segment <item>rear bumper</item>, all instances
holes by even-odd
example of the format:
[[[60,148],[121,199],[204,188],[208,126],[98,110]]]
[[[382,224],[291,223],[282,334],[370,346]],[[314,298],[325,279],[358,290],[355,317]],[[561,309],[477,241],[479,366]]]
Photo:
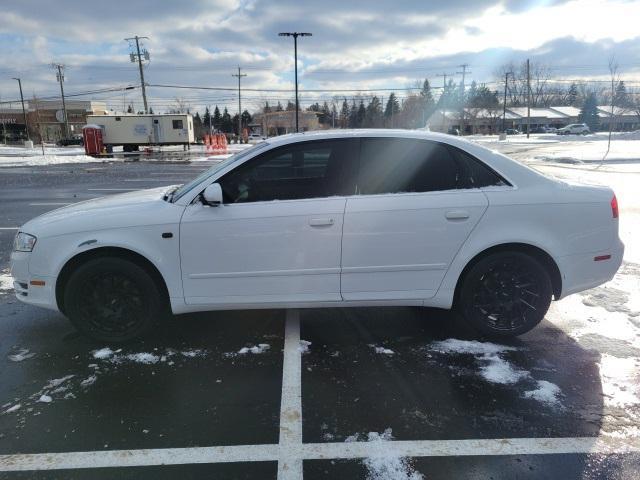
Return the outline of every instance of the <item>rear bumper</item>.
[[[55,295],[55,288],[56,278],[54,277],[41,275],[33,276],[29,273],[29,265],[30,253],[26,252],[12,252],[11,257],[11,274],[14,280],[13,284],[15,292],[16,298],[25,303],[34,305],[53,310],[58,311],[57,301]],[[44,282],[44,285],[32,285],[33,280]]]
[[[603,251],[586,254],[577,254],[558,258],[558,264],[562,277],[562,289],[560,298],[564,298],[568,295],[589,289],[600,285],[607,282],[612,279],[618,270],[622,262],[624,251],[624,244],[619,239],[614,247]],[[598,261],[593,260],[598,256],[612,255],[610,259]]]

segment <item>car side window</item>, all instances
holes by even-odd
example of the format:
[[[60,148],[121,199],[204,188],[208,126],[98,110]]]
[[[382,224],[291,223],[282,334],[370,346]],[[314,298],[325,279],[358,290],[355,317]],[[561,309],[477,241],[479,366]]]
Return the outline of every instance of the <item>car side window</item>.
[[[362,138],[358,183],[358,191],[362,194],[378,194],[412,192],[426,192],[468,188],[463,177],[463,169],[445,146],[439,143],[421,140],[400,138]]]
[[[327,197],[341,195],[353,194],[355,190],[354,165],[357,154],[357,142],[352,139],[300,142],[271,150],[245,163],[222,177],[219,181],[223,191],[223,201],[228,204],[235,203]]]
[[[449,147],[453,156],[456,157],[459,163],[465,171],[464,175],[466,188],[479,188],[493,186],[508,186],[510,183],[481,161],[464,151],[455,147]]]

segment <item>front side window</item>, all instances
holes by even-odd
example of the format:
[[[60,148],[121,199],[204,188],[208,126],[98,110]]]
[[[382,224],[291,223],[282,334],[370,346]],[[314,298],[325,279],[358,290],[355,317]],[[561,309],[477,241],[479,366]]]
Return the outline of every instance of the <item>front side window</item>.
[[[427,192],[467,188],[463,170],[460,165],[445,146],[438,143],[422,140],[399,138],[363,138],[361,144],[360,164],[358,182],[358,193],[363,194],[379,194],[413,192]]]
[[[224,200],[226,204],[279,200],[288,200],[326,197],[351,194],[355,191],[354,175],[351,174],[357,150],[356,143],[351,139],[302,142],[274,149],[240,166],[227,174],[219,181],[223,191]]]
[[[179,119],[181,120],[172,120],[172,125],[173,129],[183,129],[183,120]]]

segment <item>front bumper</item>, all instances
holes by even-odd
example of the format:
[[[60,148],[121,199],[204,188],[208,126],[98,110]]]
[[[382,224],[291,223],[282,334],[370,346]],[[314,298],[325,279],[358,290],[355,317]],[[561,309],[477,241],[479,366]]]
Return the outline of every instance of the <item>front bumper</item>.
[[[53,310],[58,311],[57,301],[55,295],[55,289],[56,277],[40,275],[34,276],[29,273],[29,260],[31,256],[31,252],[17,252],[13,251],[11,255],[11,274],[14,280],[13,284],[15,292],[16,298],[23,302]],[[32,285],[33,280],[43,282],[45,285]]]

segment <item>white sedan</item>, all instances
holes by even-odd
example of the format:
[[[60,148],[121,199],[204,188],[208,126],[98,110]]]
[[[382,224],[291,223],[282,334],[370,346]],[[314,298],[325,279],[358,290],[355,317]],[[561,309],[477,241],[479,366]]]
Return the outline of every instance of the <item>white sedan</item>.
[[[525,333],[542,320],[552,300],[602,284],[612,278],[621,264],[624,247],[618,236],[618,205],[613,191],[607,187],[578,185],[551,179],[503,155],[453,136],[411,131],[359,130],[300,134],[271,138],[213,167],[188,184],[141,191],[92,200],[55,210],[26,223],[17,234],[11,259],[16,296],[24,302],[63,312],[81,332],[95,339],[114,342],[131,340],[154,328],[165,314],[232,309],[330,307],[397,305],[454,308],[482,334],[505,336]]]

